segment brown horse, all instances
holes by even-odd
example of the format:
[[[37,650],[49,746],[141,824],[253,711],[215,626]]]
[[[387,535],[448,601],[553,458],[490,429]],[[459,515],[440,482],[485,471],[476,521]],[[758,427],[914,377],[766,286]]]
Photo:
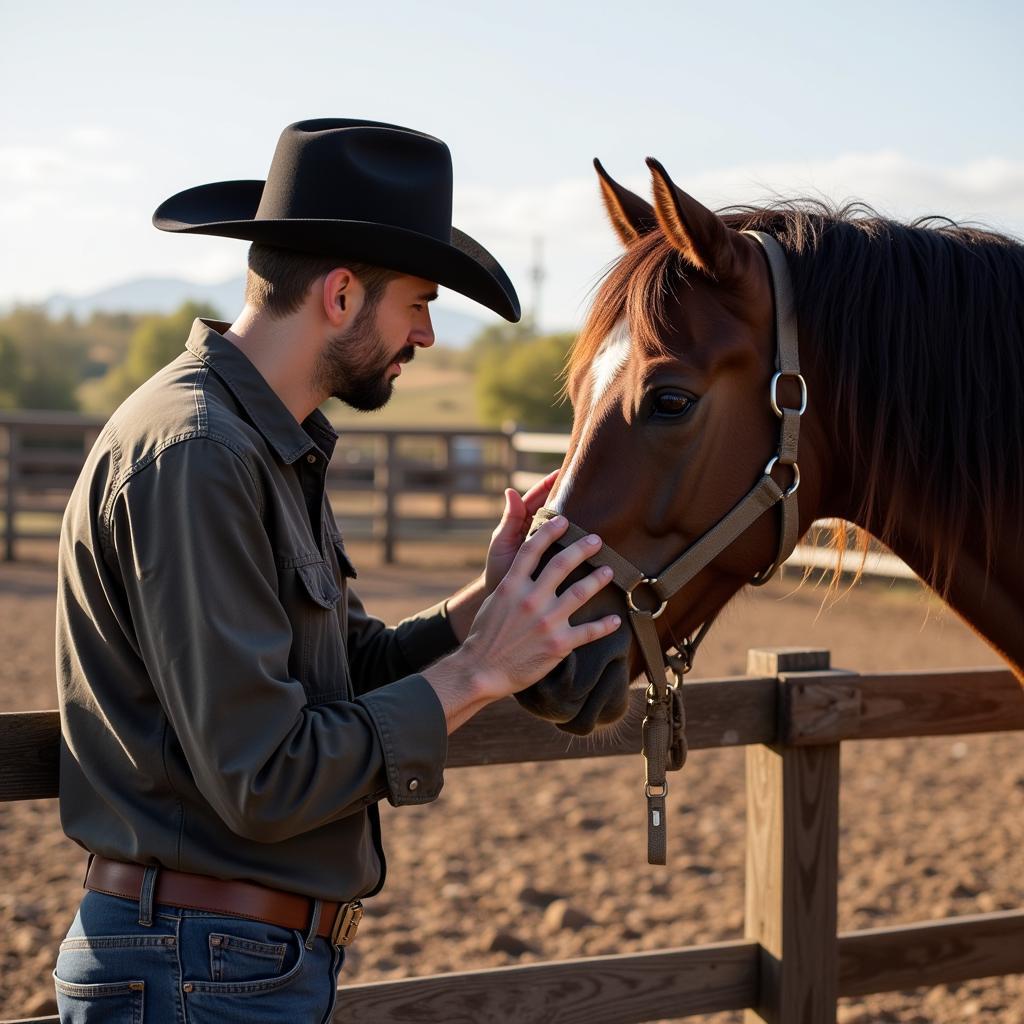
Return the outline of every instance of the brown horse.
[[[765,232],[779,242],[789,268],[808,403],[799,438],[798,533],[824,516],[852,522],[890,546],[1024,677],[1024,246],[1006,236],[936,220],[899,225],[855,204],[837,210],[812,200],[713,213],[673,184],[661,165],[652,160],[654,206],[613,182],[597,162],[606,208],[626,251],[605,277],[571,356],[566,385],[576,413],[570,448],[548,504],[652,576],[721,520],[758,479],[778,445],[779,426],[768,400],[776,353],[772,284],[763,248],[747,231]],[[614,635],[581,649],[547,678],[519,696],[525,706],[572,733],[585,734],[624,715],[629,682],[642,666],[626,623]],[[669,600],[656,625],[663,648],[677,642],[715,615],[742,587],[773,563],[779,543],[780,513],[768,510]],[[622,593],[610,587],[579,613],[581,618],[623,607]],[[779,385],[779,404],[799,406],[797,381],[791,377]],[[773,469],[781,490],[794,486],[792,466]]]

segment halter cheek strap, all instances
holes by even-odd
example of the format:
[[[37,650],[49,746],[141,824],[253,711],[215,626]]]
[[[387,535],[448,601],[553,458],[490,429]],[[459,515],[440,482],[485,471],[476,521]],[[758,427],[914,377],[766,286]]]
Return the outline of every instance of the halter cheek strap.
[[[680,644],[675,655],[664,653],[655,623],[670,599],[771,508],[781,505],[779,541],[773,562],[749,581],[755,585],[764,585],[795,548],[799,530],[797,494],[801,477],[797,461],[800,419],[807,407],[807,388],[799,367],[797,325],[788,268],[783,250],[775,239],[761,232],[749,231],[767,256],[775,308],[776,369],[769,386],[769,404],[781,422],[778,447],[756,484],[727,514],[655,577],[649,577],[624,557],[606,545],[587,561],[594,566],[609,566],[613,571],[613,581],[625,594],[630,625],[642,657],[647,681],[647,715],[643,724],[643,749],[646,765],[645,793],[648,803],[648,861],[652,864],[666,864],[666,817],[667,771],[681,768],[686,759],[685,714],[682,697],[682,677],[690,670],[695,653],[714,621],[713,615]],[[780,382],[790,376],[800,387],[799,407],[783,407],[777,394]],[[587,532],[571,522],[560,541],[564,545],[582,538]],[[560,513],[544,507],[535,516],[530,533]],[[785,490],[772,476],[778,466],[789,468],[792,477]]]

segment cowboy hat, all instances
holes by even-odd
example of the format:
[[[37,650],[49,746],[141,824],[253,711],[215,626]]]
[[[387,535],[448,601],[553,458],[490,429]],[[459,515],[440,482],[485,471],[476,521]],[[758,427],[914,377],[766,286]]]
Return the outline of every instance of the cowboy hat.
[[[240,179],[191,187],[162,202],[153,215],[153,224],[161,230],[233,237],[304,252],[365,262],[433,281],[475,300],[514,323],[521,315],[519,300],[507,275],[488,250],[452,225],[452,163],[447,145],[432,136],[394,125],[364,120],[326,118],[296,122],[283,130],[266,181]]]

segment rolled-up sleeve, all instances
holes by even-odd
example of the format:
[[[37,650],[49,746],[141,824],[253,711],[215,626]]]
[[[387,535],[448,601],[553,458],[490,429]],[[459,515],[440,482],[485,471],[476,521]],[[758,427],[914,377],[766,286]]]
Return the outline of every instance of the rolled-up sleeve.
[[[279,597],[276,556],[264,526],[261,488],[243,452],[209,437],[196,437],[170,445],[117,490],[108,515],[111,554],[119,564],[138,650],[200,792],[231,830],[257,842],[275,842],[312,830],[387,796],[394,803],[425,802],[440,792],[448,733],[439,699],[422,675],[401,678],[392,686],[352,701],[334,700],[309,704],[303,683],[288,673],[293,628]]]

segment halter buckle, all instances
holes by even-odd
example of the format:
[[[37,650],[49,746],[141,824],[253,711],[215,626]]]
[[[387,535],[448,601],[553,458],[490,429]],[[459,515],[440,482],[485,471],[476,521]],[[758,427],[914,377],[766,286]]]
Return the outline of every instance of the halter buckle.
[[[789,465],[793,472],[794,477],[793,482],[789,488],[783,494],[783,498],[788,498],[794,495],[798,490],[800,483],[800,472],[798,464],[794,462]],[[765,475],[770,476],[773,469],[779,462],[779,456],[776,455],[771,458],[767,464],[764,471]]]
[[[633,592],[640,586],[647,585],[653,587],[658,583],[658,578],[643,578],[628,591],[626,593],[626,600],[630,611],[635,614],[649,616],[652,620],[660,617],[667,607],[667,600],[662,600],[660,605],[657,609],[653,610],[639,608],[633,601]]]
[[[806,410],[808,399],[808,391],[805,379],[798,371],[777,371],[773,376],[770,383],[770,400],[771,408],[778,418],[782,419],[784,411],[796,411],[798,416],[802,416]],[[778,400],[778,384],[784,377],[792,377],[797,381],[800,387],[801,396],[799,408],[795,410],[789,410],[785,407],[780,406]]]

